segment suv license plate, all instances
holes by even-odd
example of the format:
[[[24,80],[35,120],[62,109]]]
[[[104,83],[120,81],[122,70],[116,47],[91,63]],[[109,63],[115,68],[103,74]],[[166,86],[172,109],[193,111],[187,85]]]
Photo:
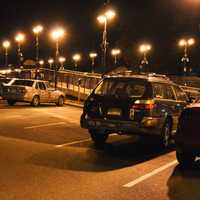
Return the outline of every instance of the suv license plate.
[[[111,108],[109,109],[108,110],[107,115],[117,116],[121,116],[121,109],[115,108]]]

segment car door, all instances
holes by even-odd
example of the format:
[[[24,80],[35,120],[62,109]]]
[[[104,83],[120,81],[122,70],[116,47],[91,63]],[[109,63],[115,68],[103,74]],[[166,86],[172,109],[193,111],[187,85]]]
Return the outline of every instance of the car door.
[[[47,103],[49,98],[49,93],[47,89],[45,84],[42,82],[38,82],[39,87],[40,91],[40,102],[45,103]]]

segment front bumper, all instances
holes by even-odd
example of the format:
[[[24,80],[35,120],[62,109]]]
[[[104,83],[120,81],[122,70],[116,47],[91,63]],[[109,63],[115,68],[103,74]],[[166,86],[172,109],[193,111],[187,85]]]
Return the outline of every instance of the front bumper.
[[[160,134],[162,125],[161,124],[161,120],[157,118],[149,118],[143,119],[141,123],[133,121],[112,120],[108,119],[92,119],[87,117],[87,115],[83,114],[82,114],[80,122],[82,128],[91,129],[103,129],[109,132],[112,132],[126,134],[135,134],[154,135],[158,135]]]

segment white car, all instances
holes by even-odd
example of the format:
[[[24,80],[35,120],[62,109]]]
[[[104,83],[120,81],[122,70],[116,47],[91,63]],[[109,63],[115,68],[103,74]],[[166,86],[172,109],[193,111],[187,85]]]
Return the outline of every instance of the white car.
[[[35,107],[40,105],[40,103],[55,103],[59,106],[63,106],[64,102],[65,95],[63,92],[53,88],[49,87],[49,83],[46,81],[37,80],[25,79],[14,79],[11,84],[7,85],[4,85],[3,90],[3,98],[7,101],[9,105],[13,105],[17,102],[28,102]]]

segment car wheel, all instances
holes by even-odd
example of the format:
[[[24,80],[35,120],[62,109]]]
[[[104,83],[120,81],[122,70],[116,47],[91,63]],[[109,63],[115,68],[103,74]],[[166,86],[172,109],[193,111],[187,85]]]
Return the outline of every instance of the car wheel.
[[[58,106],[63,106],[64,104],[64,97],[62,96],[61,95],[58,99],[57,103],[55,104]]]
[[[195,155],[195,154],[190,152],[184,151],[178,152],[180,151],[176,151],[176,157],[181,167],[188,167],[192,165],[195,161],[196,156]]]
[[[171,129],[172,125],[170,120],[167,120],[164,125],[162,129],[160,141],[161,147],[166,148],[170,145],[171,139]]]
[[[92,129],[94,130],[89,130],[91,136],[91,140],[92,139],[94,143],[97,148],[102,148],[104,145],[108,137],[108,134],[103,130],[96,130]]]
[[[31,103],[32,106],[36,107],[40,105],[40,100],[38,96],[34,96]]]
[[[16,103],[16,101],[12,100],[7,100],[8,105],[11,106],[15,105]]]

